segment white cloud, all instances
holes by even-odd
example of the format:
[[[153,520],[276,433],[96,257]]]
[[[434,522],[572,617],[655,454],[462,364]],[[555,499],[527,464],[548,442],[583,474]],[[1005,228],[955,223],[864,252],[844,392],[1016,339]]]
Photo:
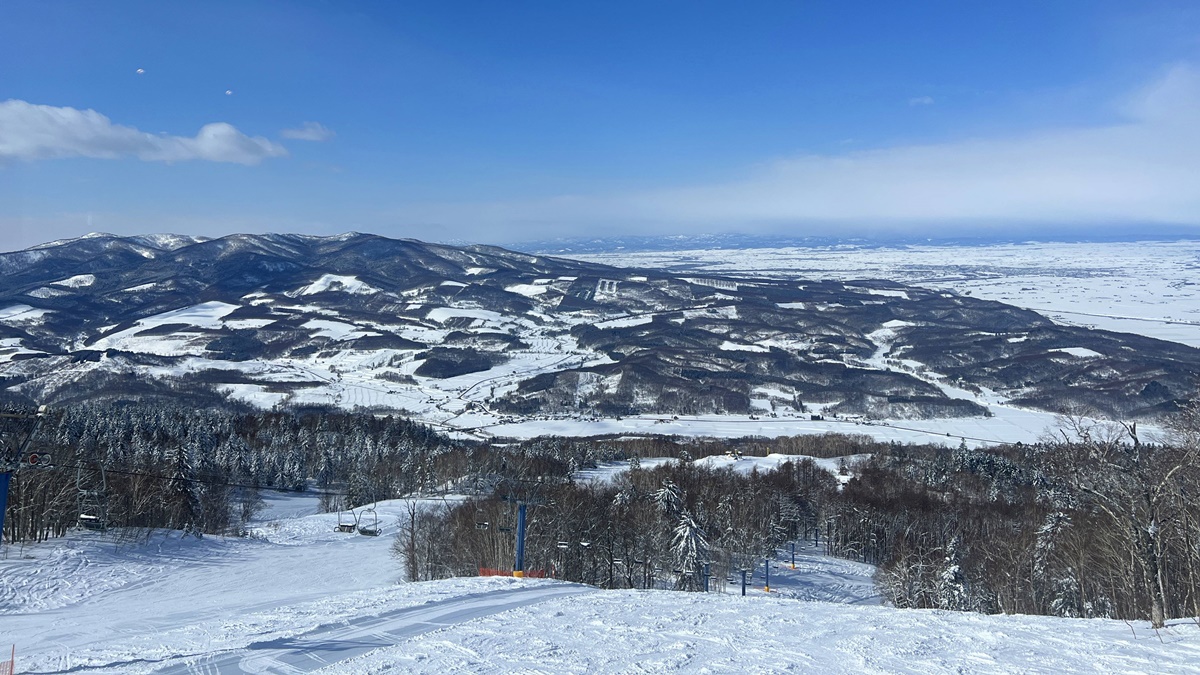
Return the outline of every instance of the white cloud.
[[[672,218],[756,221],[821,220],[917,221],[1008,220],[1068,222],[1159,222],[1200,224],[1200,124],[1200,72],[1180,66],[1138,94],[1123,107],[1128,119],[1109,126],[1049,130],[1019,137],[897,147],[837,155],[813,155],[776,162],[737,182],[639,195],[634,201],[639,210]]]
[[[472,226],[478,231],[494,233],[499,225],[533,236],[568,235],[603,225],[605,229],[647,232],[762,230],[811,231],[828,226],[924,230],[1007,224],[1130,225],[1156,223],[1200,227],[1200,72],[1189,66],[1177,66],[1118,106],[1122,120],[1106,126],[1050,129],[1012,137],[980,139],[796,157],[762,164],[727,182],[601,196],[566,196],[530,201],[414,208],[407,214],[417,222]]]
[[[935,101],[932,97],[925,95],[927,96],[922,96],[910,98],[908,102],[910,106],[918,106],[933,105]]]
[[[304,122],[299,128],[285,129],[281,132],[281,136],[288,139],[320,142],[330,140],[337,134],[321,124],[314,122]]]
[[[229,124],[220,122],[204,125],[194,137],[147,133],[131,127],[115,124],[110,119],[96,111],[34,104],[16,99],[0,102],[0,159],[36,160],[72,157],[111,159],[134,157],[146,161],[169,162],[199,160],[255,165],[265,158],[287,156],[285,147],[265,138],[247,136]]]

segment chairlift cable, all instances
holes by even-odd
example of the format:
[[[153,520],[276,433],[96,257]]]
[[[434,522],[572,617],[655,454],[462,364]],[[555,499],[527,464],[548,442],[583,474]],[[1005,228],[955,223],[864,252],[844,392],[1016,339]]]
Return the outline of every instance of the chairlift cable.
[[[103,471],[107,474],[113,474],[143,477],[157,480],[170,481],[179,481],[209,485],[244,488],[294,494],[300,491],[282,487],[238,483],[194,477],[194,478],[169,476],[138,471],[117,469],[105,467]],[[338,496],[347,497],[351,495],[347,492],[319,491],[304,490],[303,493],[316,496]],[[55,462],[51,468],[81,469],[82,465]]]

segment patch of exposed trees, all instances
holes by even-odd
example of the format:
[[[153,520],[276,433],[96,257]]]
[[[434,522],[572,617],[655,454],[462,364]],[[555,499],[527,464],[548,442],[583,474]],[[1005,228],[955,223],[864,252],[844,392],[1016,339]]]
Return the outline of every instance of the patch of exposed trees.
[[[516,503],[529,503],[524,565],[530,572],[607,588],[675,588],[681,590],[703,590],[706,579],[719,586],[737,569],[753,567],[762,557],[787,541],[818,536],[818,515],[836,489],[835,477],[806,458],[797,458],[770,472],[745,474],[713,469],[687,461],[671,462],[649,469],[639,468],[637,459],[611,481],[577,482],[564,479],[514,479],[502,482],[494,495],[458,503],[441,510],[414,511],[396,539],[395,552],[403,561],[410,580],[476,574],[482,568],[511,568],[514,552]]]
[[[879,582],[886,597],[899,606],[1084,617],[1141,618],[1160,628],[1169,617],[1200,616],[1200,505],[1194,500],[1200,489],[1197,436],[1197,408],[1193,404],[1172,421],[1177,432],[1169,443],[1145,443],[1133,424],[1104,423],[1064,416],[1058,440],[999,449],[914,452],[903,447],[875,455],[839,495],[825,521],[836,549],[880,565]]]

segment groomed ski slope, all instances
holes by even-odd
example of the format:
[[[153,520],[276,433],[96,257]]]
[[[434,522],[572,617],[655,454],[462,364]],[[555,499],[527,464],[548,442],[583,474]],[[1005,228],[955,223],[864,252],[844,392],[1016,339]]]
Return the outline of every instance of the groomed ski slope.
[[[472,578],[408,584],[399,581],[400,569],[389,550],[405,501],[380,503],[382,537],[335,533],[336,514],[313,515],[315,498],[275,498],[255,539],[199,539],[160,534],[143,543],[118,546],[89,532],[35,546],[9,547],[0,563],[0,645],[16,643],[18,673],[286,672],[365,673],[530,672],[534,673],[663,672],[981,673],[1054,672],[1200,673],[1200,628],[1192,621],[1175,621],[1158,635],[1144,623],[900,610],[881,606],[870,584],[871,566],[821,557],[819,551],[800,549],[792,572],[789,551],[780,551],[771,571],[772,594],[762,592],[761,565],[747,597],[739,596],[737,583],[724,584],[724,593],[688,594],[665,591],[603,591],[547,580]]]

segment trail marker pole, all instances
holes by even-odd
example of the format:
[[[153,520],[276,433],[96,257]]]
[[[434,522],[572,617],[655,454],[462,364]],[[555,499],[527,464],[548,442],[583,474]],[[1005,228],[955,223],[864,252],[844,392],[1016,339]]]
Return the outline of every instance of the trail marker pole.
[[[764,585],[764,591],[770,593],[769,582],[769,575],[770,557],[764,559],[765,580]]]
[[[791,552],[791,569],[795,571],[795,549],[796,545],[795,541],[790,542]]]
[[[743,597],[746,596],[747,582],[747,569],[741,569],[741,594]]]

